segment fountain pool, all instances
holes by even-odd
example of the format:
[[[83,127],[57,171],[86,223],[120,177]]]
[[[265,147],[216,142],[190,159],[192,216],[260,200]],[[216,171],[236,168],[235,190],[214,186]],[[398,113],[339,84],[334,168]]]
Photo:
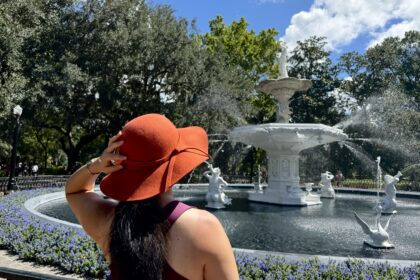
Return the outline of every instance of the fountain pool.
[[[322,199],[323,203],[312,207],[305,207],[283,206],[258,203],[248,201],[249,190],[226,190],[228,196],[233,198],[233,203],[225,209],[211,211],[222,222],[234,248],[240,248],[312,255],[324,255],[348,257],[360,257],[389,259],[420,260],[420,225],[419,221],[420,205],[420,199],[399,198],[398,215],[395,216],[388,230],[390,237],[396,248],[392,250],[376,250],[362,244],[365,236],[354,218],[352,210],[354,210],[367,221],[373,221],[372,208],[376,199],[376,193],[369,195],[336,193],[336,199]],[[77,223],[64,198],[44,202],[35,208],[36,210],[46,215],[72,222]],[[175,198],[204,210],[206,203],[205,197],[207,189],[193,189],[191,190],[174,190]]]

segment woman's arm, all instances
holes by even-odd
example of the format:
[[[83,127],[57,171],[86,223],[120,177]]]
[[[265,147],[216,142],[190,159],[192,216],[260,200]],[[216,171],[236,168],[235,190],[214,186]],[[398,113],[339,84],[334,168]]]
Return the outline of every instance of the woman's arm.
[[[70,176],[66,184],[65,191],[67,200],[69,205],[79,222],[85,230],[98,244],[102,249],[106,249],[108,231],[113,214],[113,210],[116,204],[115,201],[105,200],[93,191],[96,178],[101,173],[111,173],[122,169],[122,165],[113,165],[112,161],[124,160],[125,156],[114,154],[113,151],[122,145],[122,141],[116,141],[121,134],[119,133],[111,138],[107,147],[100,157],[93,159],[87,164],[83,166]]]

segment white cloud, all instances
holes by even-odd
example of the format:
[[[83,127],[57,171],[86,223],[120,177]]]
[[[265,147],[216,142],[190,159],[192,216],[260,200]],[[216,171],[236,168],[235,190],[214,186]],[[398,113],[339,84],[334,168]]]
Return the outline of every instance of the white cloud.
[[[337,51],[341,47],[349,44],[355,39],[362,34],[367,34],[371,39],[369,46],[379,43],[385,38],[389,36],[403,36],[406,31],[411,30],[420,30],[420,1],[412,0],[333,0],[315,0],[308,11],[302,11],[294,15],[281,40],[286,41],[289,47],[294,48],[298,40],[302,41],[313,35],[327,37],[328,42],[327,49]]]

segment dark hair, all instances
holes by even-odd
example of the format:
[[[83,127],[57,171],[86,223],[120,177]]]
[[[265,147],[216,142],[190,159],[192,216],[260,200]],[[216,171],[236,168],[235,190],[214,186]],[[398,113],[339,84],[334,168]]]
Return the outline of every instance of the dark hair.
[[[157,202],[156,196],[146,200],[130,202],[121,202],[116,206],[114,218],[111,229],[110,240],[111,268],[111,276],[120,279],[163,279],[163,273],[166,261],[166,250],[167,248],[166,235],[169,229],[169,223],[164,215],[162,210]]]

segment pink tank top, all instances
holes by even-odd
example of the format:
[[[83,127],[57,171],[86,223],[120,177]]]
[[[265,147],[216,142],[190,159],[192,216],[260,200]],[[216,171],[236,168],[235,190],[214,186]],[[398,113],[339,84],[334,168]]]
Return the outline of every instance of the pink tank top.
[[[176,221],[184,212],[193,207],[176,200],[169,203],[163,208],[163,212],[165,216],[170,224],[171,227]],[[164,269],[163,275],[163,279],[168,280],[189,280],[178,273],[166,262]],[[116,272],[113,268],[111,263],[110,267],[111,273],[111,280],[121,280],[121,278]]]

